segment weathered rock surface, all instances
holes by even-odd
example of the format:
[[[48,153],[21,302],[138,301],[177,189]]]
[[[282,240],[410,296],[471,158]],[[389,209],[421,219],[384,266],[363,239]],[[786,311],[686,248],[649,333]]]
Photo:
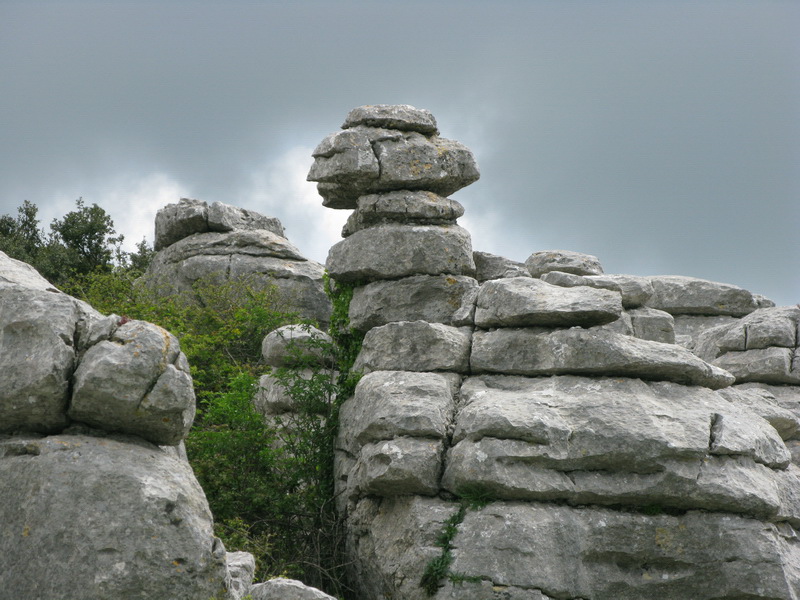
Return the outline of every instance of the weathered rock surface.
[[[584,287],[562,288],[528,276],[487,281],[482,285],[478,294],[474,323],[481,328],[500,327],[545,326],[552,327],[601,325],[618,319],[622,312],[621,295],[615,292]]]
[[[431,371],[450,371],[463,374],[468,371],[470,357],[471,327],[458,328],[436,323],[428,323],[424,321],[403,322],[390,323],[370,330],[365,336],[361,351],[353,367],[355,371],[363,372],[393,370],[414,371],[424,372]]]
[[[227,232],[235,230],[267,230],[280,237],[284,237],[284,231],[279,219],[268,217],[254,211],[250,211],[215,201],[209,206],[206,202],[194,199],[182,198],[178,203],[168,205],[157,212],[155,223],[155,238],[154,247],[157,251],[165,248],[180,240],[197,233],[216,232]]]
[[[598,275],[603,273],[603,269],[596,256],[563,250],[537,251],[526,260],[525,264],[531,276],[537,278],[546,273],[556,271],[578,275]]]
[[[478,292],[478,282],[470,277],[455,275],[418,275],[396,280],[376,281],[355,289],[349,310],[350,326],[358,330],[365,331],[391,322],[420,320],[457,326],[471,325],[474,319],[475,303]]]
[[[333,340],[328,334],[315,327],[308,325],[294,324],[280,327],[267,334],[262,343],[262,357],[265,364],[273,367],[322,365],[330,363]]]
[[[663,311],[646,307],[639,307],[628,311],[631,321],[634,336],[640,339],[653,341],[671,344],[675,344],[675,337],[674,318],[670,314]]]
[[[473,256],[476,266],[476,279],[481,283],[489,280],[516,277],[531,277],[524,264],[519,262],[486,252],[474,251]]]
[[[348,114],[341,128],[346,129],[361,125],[369,127],[392,129],[403,131],[415,131],[427,135],[438,135],[439,131],[434,117],[427,109],[418,109],[409,105],[366,105],[352,109]]]
[[[323,266],[307,259],[283,235],[283,228],[277,219],[216,202],[208,206],[204,201],[182,199],[178,204],[170,204],[160,210],[156,217],[156,248],[159,250],[141,281],[157,294],[191,293],[194,285],[199,281],[226,281],[230,279],[246,279],[250,285],[260,286],[275,285],[287,310],[296,310],[302,316],[326,325],[330,316],[331,307],[322,285]]]
[[[111,598],[141,599],[160,598],[195,600],[223,594],[226,575],[225,548],[213,535],[211,515],[204,496],[188,464],[156,446],[135,438],[91,437],[80,435],[56,435],[48,437],[16,437],[0,441],[0,480],[4,481],[5,499],[0,505],[0,589],[7,598],[30,598],[104,600]]]
[[[760,303],[754,294],[737,286],[684,276],[656,276],[649,278],[653,286],[654,294],[647,302],[648,306],[662,310],[674,315],[683,314],[743,316],[760,307]]]
[[[357,208],[357,198],[364,195],[405,189],[430,191],[442,196],[448,196],[478,179],[479,173],[473,154],[458,142],[437,137],[428,138],[418,133],[358,127],[333,134],[333,139],[320,145],[314,152],[315,161],[308,175],[308,180],[319,182],[318,190],[328,208]]]
[[[335,598],[319,590],[305,585],[300,581],[284,578],[277,578],[252,586],[251,590],[252,600],[336,600]]]
[[[703,361],[681,347],[638,339],[606,331],[575,328],[551,330],[540,328],[508,329],[474,332],[470,363],[473,374],[485,372],[536,376],[566,374],[619,376],[672,381],[689,385],[701,385],[715,389],[731,385],[735,379],[729,373]]]
[[[454,200],[440,196],[432,192],[401,190],[399,191],[361,196],[357,201],[357,208],[351,215],[343,228],[342,237],[346,237],[359,230],[381,224],[394,223],[425,225],[445,225],[454,223],[464,212],[463,206]]]
[[[394,279],[422,274],[431,275],[447,274],[456,275],[472,275],[475,270],[469,233],[458,226],[406,226],[394,224],[375,227],[359,231],[334,245],[330,250],[326,264],[329,274],[335,279],[342,281],[369,281],[379,279]]]
[[[231,600],[241,600],[249,594],[254,576],[256,565],[254,556],[246,552],[228,552],[226,555],[226,561],[228,569],[228,592]]]
[[[587,286],[621,292],[623,307],[628,308],[634,308],[643,306],[653,294],[653,288],[648,278],[628,275],[607,274],[601,275],[580,275],[558,271],[551,271],[541,275],[540,279],[554,285],[568,287]]]
[[[779,527],[725,514],[694,512],[679,516],[634,514],[595,508],[580,509],[532,503],[500,502],[467,514],[454,541],[453,571],[491,581],[494,585],[505,585],[540,591],[553,598],[590,598],[598,600],[639,600],[643,598],[700,599],[725,598],[793,598],[800,585],[798,574],[789,564],[797,564],[799,550],[796,543],[784,537]],[[568,569],[565,565],[581,565],[576,569]]]

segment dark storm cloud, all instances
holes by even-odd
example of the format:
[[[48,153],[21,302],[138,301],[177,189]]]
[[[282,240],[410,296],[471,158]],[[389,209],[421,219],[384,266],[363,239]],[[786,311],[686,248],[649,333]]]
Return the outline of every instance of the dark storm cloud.
[[[304,183],[281,181],[281,174],[302,179],[302,155],[341,123],[349,108],[366,103],[408,103],[429,109],[437,116],[443,136],[459,139],[477,152],[483,179],[456,196],[465,204],[476,247],[520,259],[538,249],[565,248],[598,254],[608,271],[646,274],[677,273],[736,283],[784,303],[800,301],[799,249],[800,211],[800,49],[795,36],[800,10],[796,2],[747,2],[225,2],[122,2],[0,3],[0,107],[3,156],[0,162],[0,213],[12,212],[26,198],[44,207],[80,196],[107,207],[119,225],[129,208],[153,190],[239,204],[280,216],[297,246],[308,249],[319,234],[308,222],[326,223],[325,209],[301,208]]]

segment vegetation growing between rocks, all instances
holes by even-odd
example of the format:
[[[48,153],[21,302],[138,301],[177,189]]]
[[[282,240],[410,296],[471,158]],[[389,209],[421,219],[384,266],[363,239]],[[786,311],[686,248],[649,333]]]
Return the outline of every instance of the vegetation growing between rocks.
[[[215,531],[229,549],[253,552],[257,562],[256,581],[279,575],[296,578],[336,596],[345,596],[343,527],[334,510],[333,444],[338,424],[338,404],[352,393],[359,378],[350,371],[364,336],[349,328],[348,313],[354,285],[335,285],[326,279],[325,286],[334,304],[331,331],[334,342],[321,350],[330,356],[327,367],[308,365],[312,374],[302,378],[296,370],[278,369],[274,373],[296,401],[297,412],[268,424],[252,405],[259,375],[266,369],[261,362],[261,342],[266,334],[283,325],[301,321],[283,302],[276,287],[259,284],[254,279],[218,280],[212,278],[198,281],[190,295],[159,295],[135,282],[152,259],[152,251],[144,240],[135,254],[122,253],[111,219],[97,204],[87,208],[80,199],[76,210],[51,224],[50,237],[39,229],[36,206],[25,201],[17,217],[0,216],[0,248],[12,257],[28,262],[64,291],[87,302],[101,312],[153,322],[176,334],[189,361],[198,402],[198,415],[185,443],[189,458],[215,516]]]

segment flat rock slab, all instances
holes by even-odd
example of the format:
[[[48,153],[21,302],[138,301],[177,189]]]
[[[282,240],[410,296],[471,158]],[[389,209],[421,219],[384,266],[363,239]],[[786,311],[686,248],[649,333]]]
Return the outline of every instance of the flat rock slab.
[[[470,363],[473,374],[483,372],[537,376],[563,374],[616,376],[668,381],[717,389],[733,384],[733,376],[721,369],[702,361],[687,350],[678,346],[638,339],[608,331],[575,328],[551,330],[540,328],[514,329],[509,328],[490,331],[475,331]]]
[[[597,257],[591,255],[565,250],[550,250],[536,252],[529,256],[525,264],[531,276],[537,278],[546,273],[553,271],[558,271],[578,275],[599,275],[603,273],[603,269]]]
[[[449,371],[457,373],[464,373],[468,371],[470,347],[472,333],[470,327],[458,328],[436,323],[428,323],[424,321],[391,323],[371,329],[364,338],[362,348],[352,370],[363,372],[396,370],[422,372],[439,371]]]
[[[427,191],[400,190],[381,194],[371,194],[358,198],[356,210],[351,214],[343,228],[342,238],[362,229],[386,223],[396,223],[426,225],[443,225],[452,224],[465,213],[463,206],[456,201]]]
[[[384,128],[405,131],[415,131],[427,135],[438,135],[438,130],[435,118],[429,110],[416,108],[410,105],[390,105],[381,104],[377,105],[365,105],[352,109],[348,114],[342,126],[343,130],[361,125],[371,127]]]
[[[800,327],[800,307],[791,307],[776,307],[759,309],[740,319],[731,321],[703,331],[696,336],[694,352],[706,360],[712,360],[728,352],[764,349],[772,347],[795,349],[798,345],[798,331]]]
[[[481,328],[539,326],[559,327],[600,325],[618,319],[622,312],[621,295],[616,292],[585,287],[562,288],[528,276],[487,281],[482,285],[478,294],[475,321],[476,325]]]
[[[400,437],[366,444],[360,451],[348,479],[349,494],[387,497],[409,495],[434,496],[438,494],[444,443],[440,440],[409,437]]]
[[[415,131],[404,131],[360,125],[329,135],[313,151],[314,161],[308,175],[307,180],[319,182],[318,191],[323,198],[323,205],[330,208],[357,209],[357,199],[363,195],[401,190],[426,190],[446,197],[477,180],[479,172],[472,152],[459,142],[434,136],[430,137]]]
[[[468,512],[454,540],[452,572],[488,580],[495,585],[512,586],[545,591],[548,596],[559,598],[591,598],[595,600],[639,600],[643,598],[667,598],[681,600],[742,597],[792,599],[800,585],[796,568],[800,553],[796,544],[784,538],[778,527],[751,519],[716,513],[691,512],[682,516],[634,514],[595,508],[574,508],[533,503],[497,502],[477,511]]]
[[[111,598],[167,598],[177,600],[208,599],[223,594],[227,570],[224,546],[213,536],[212,519],[205,497],[188,463],[147,442],[71,435],[60,435],[36,439],[11,438],[0,443],[0,478],[4,483],[4,499],[0,507],[0,589],[10,598],[30,598],[104,600]]]
[[[474,251],[473,256],[476,266],[476,279],[481,283],[489,280],[505,278],[520,277],[531,277],[524,264],[501,256],[479,251]]]
[[[629,275],[608,274],[598,275],[580,275],[558,271],[551,271],[541,275],[540,279],[552,284],[567,287],[587,286],[621,292],[624,308],[634,308],[644,306],[653,294],[653,288],[648,278]]]
[[[638,307],[627,311],[630,318],[634,337],[641,339],[671,344],[675,344],[675,335],[674,320],[673,316],[666,312],[646,307]]]
[[[800,350],[796,349],[775,347],[749,350],[741,352],[728,352],[713,360],[712,363],[734,375],[737,383],[752,382],[760,382],[774,384],[800,385]]]
[[[376,281],[355,289],[349,308],[350,327],[363,331],[392,322],[421,320],[457,326],[471,325],[474,319],[475,301],[478,294],[478,282],[471,277],[456,275],[419,275],[396,280]]]
[[[472,275],[475,270],[469,233],[459,226],[407,226],[394,224],[375,227],[359,231],[336,244],[329,250],[326,267],[332,278],[343,281],[366,281],[380,279],[396,279],[420,274],[433,275],[445,274],[458,275]]]
[[[761,307],[761,302],[754,294],[737,286],[684,276],[655,276],[649,278],[653,286],[653,295],[647,302],[647,306],[665,311],[675,315],[683,314],[744,316]]]

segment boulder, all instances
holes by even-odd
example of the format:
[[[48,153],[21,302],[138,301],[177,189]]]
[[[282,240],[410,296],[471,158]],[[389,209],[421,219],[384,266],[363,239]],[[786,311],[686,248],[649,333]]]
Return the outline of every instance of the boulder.
[[[432,192],[401,190],[379,194],[362,195],[357,201],[357,208],[348,219],[342,231],[342,238],[362,229],[386,223],[396,223],[422,225],[445,225],[452,224],[465,213],[463,206],[456,201],[437,195]]]
[[[361,350],[353,366],[353,371],[367,373],[373,371],[397,370],[423,372],[435,371],[468,372],[470,347],[472,337],[471,327],[458,328],[436,323],[428,323],[424,321],[404,322],[391,323],[371,329],[365,336]]]
[[[476,266],[476,279],[481,283],[489,280],[505,278],[520,277],[531,277],[523,263],[485,252],[475,251],[473,256]]]
[[[357,199],[363,195],[400,190],[424,190],[447,196],[477,180],[479,173],[473,154],[460,143],[440,137],[429,137],[415,131],[406,131],[358,125],[330,135],[321,142],[313,152],[314,161],[308,175],[307,180],[319,182],[318,191],[324,200],[323,205],[330,208],[351,209],[357,208]]]
[[[408,226],[391,224],[361,230],[334,245],[329,251],[326,267],[332,278],[342,281],[368,281],[380,279],[396,279],[420,274],[431,275],[449,274],[454,275],[472,275],[475,271],[469,234],[459,226]]]
[[[760,307],[760,302],[752,293],[737,286],[690,277],[678,276],[658,276],[649,278],[653,286],[654,293],[647,302],[647,306],[665,311],[675,315],[685,314],[706,315],[727,315],[740,317],[748,314]]]
[[[155,236],[154,249],[158,251],[194,234],[210,232],[227,232],[235,230],[268,230],[280,237],[284,237],[284,230],[279,220],[273,217],[268,217],[256,212],[217,202],[212,203],[210,207],[206,202],[194,199],[182,198],[178,203],[165,206],[157,212],[155,222]]]
[[[643,306],[652,295],[653,291],[649,278],[629,275],[614,275],[610,274],[598,275],[579,275],[558,271],[551,271],[541,275],[540,279],[552,284],[567,287],[587,286],[621,292],[622,298],[622,305],[627,309]]]
[[[280,327],[267,334],[262,343],[262,357],[266,365],[274,367],[292,367],[318,365],[328,365],[332,362],[333,341],[328,334],[311,325],[295,324]]]
[[[260,377],[258,387],[253,399],[253,405],[257,412],[265,417],[271,417],[297,411],[298,400],[292,396],[280,378],[273,374],[265,374]],[[319,368],[296,369],[292,369],[292,375],[302,380],[309,381],[320,374]],[[336,371],[329,371],[331,381],[336,375]]]
[[[473,373],[498,373],[537,376],[565,374],[619,376],[672,381],[689,385],[699,385],[715,389],[731,385],[735,379],[728,372],[702,361],[685,349],[674,345],[638,339],[608,331],[575,328],[551,330],[541,328],[509,329],[474,332],[470,365]]]
[[[0,505],[0,588],[8,598],[30,598],[104,600],[111,598],[161,598],[193,600],[223,596],[227,573],[225,547],[213,535],[211,514],[202,491],[188,463],[153,445],[136,438],[55,435],[47,437],[16,437],[0,442],[0,478],[4,483],[4,500]]]
[[[603,269],[597,257],[572,251],[560,250],[551,250],[549,251],[541,251],[533,253],[525,262],[526,267],[531,276],[537,278],[546,273],[553,271],[558,271],[578,275],[599,275],[603,273]]]
[[[699,333],[696,337],[694,352],[706,360],[712,360],[728,352],[764,349],[773,347],[794,349],[798,344],[798,328],[800,328],[800,307],[778,307],[759,309],[742,318],[723,323]]]
[[[439,491],[439,483],[443,452],[443,442],[439,440],[407,437],[399,437],[394,439],[370,443],[361,448],[356,461],[348,477],[348,487],[363,496],[369,495],[386,497],[408,495],[435,496]]]
[[[601,325],[618,319],[622,312],[621,295],[615,292],[584,287],[562,288],[531,277],[516,277],[488,281],[481,285],[478,295],[475,316],[476,325],[483,328],[500,327],[546,326],[552,327]]]
[[[336,600],[335,598],[319,590],[306,585],[301,582],[296,580],[279,577],[265,582],[254,585],[251,589],[252,600]]]
[[[71,419],[107,431],[134,434],[159,445],[176,445],[187,435],[195,414],[195,398],[188,364],[175,337],[160,327],[141,321],[129,321],[117,327],[110,339],[98,342],[87,350],[75,372],[72,387],[72,397],[68,414]]]
[[[228,592],[230,596],[230,600],[242,600],[249,594],[254,576],[256,565],[254,556],[247,552],[228,552],[226,555],[226,560],[228,571]]]
[[[341,128],[346,129],[361,125],[371,127],[393,129],[403,131],[415,131],[427,135],[438,135],[439,131],[434,116],[427,109],[418,109],[409,105],[365,105],[352,109],[348,114]]]
[[[362,332],[391,322],[420,320],[457,326],[471,325],[474,317],[475,302],[478,292],[478,284],[474,278],[457,275],[418,275],[396,280],[380,280],[355,288],[349,309],[350,326]]]

